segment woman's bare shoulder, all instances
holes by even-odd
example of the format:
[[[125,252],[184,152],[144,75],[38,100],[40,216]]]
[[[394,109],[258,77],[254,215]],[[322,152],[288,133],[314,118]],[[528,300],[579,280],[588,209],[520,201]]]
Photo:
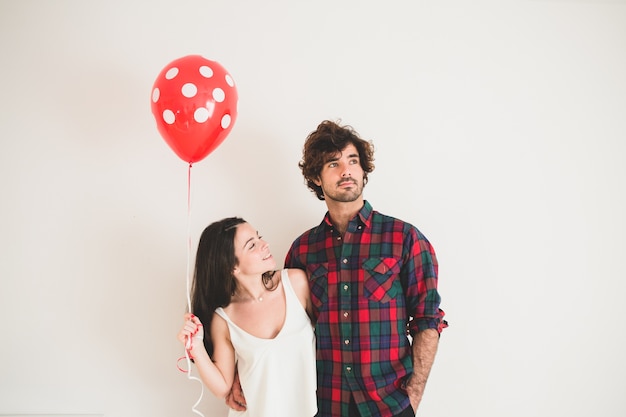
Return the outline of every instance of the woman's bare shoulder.
[[[291,285],[299,299],[301,303],[307,312],[311,311],[310,310],[310,292],[309,287],[308,278],[304,270],[297,269],[287,269],[287,274],[289,278]]]
[[[287,269],[287,274],[293,287],[299,286],[306,285],[308,289],[308,279],[306,274],[303,270],[294,268]]]

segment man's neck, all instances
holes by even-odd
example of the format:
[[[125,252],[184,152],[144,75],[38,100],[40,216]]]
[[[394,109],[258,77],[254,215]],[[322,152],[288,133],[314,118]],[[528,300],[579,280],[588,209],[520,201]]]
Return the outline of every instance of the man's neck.
[[[352,202],[340,202],[329,200],[326,201],[331,221],[337,230],[343,235],[347,229],[348,224],[353,217],[361,210],[364,204],[363,198],[360,198]]]

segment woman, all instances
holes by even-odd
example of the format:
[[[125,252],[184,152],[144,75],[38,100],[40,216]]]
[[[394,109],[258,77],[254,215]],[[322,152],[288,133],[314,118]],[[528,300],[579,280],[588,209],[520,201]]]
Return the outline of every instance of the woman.
[[[231,409],[229,416],[264,417],[291,416],[314,416],[316,412],[315,339],[309,316],[311,307],[307,276],[302,270],[294,269],[276,271],[276,262],[272,256],[268,245],[249,224],[240,218],[232,217],[213,223],[204,230],[198,245],[192,294],[193,314],[185,314],[185,324],[177,337],[186,347],[205,386],[217,397],[223,398],[228,395],[237,369],[248,407],[243,413]]]

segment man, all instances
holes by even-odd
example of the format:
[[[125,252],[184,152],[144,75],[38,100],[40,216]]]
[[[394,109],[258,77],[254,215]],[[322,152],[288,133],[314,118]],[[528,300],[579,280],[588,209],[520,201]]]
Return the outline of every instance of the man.
[[[294,241],[286,257],[285,267],[304,269],[309,277],[317,343],[318,417],[414,416],[421,400],[436,353],[440,333],[446,326],[437,288],[437,261],[433,248],[425,237],[412,224],[375,212],[363,196],[368,174],[374,170],[372,144],[360,138],[350,126],[342,126],[330,121],[324,121],[306,138],[300,167],[308,186],[327,206],[328,210],[321,224],[305,232]]]

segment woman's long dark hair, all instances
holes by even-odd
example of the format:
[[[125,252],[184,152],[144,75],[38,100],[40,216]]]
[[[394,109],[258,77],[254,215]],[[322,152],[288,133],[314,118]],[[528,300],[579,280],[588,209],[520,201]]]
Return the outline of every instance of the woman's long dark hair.
[[[198,317],[203,324],[204,330],[204,344],[209,355],[213,355],[213,345],[210,333],[211,323],[214,311],[219,307],[224,307],[228,306],[237,289],[237,281],[233,274],[235,268],[238,264],[238,260],[235,255],[234,241],[238,224],[247,223],[244,219],[237,217],[229,217],[213,223],[206,227],[200,238],[196,255],[195,270],[192,288],[192,313]],[[275,289],[277,283],[272,282],[273,271],[263,275],[263,281],[266,287],[270,281],[270,290]]]
[[[237,226],[246,221],[237,217],[231,217],[213,223],[206,227],[200,238],[196,255],[195,268],[192,290],[192,311],[200,320],[203,324],[204,330],[204,344],[209,355],[213,355],[213,345],[210,335],[211,321],[215,309],[219,307],[227,307],[236,289],[236,282],[233,272],[238,263],[235,255],[234,242]]]

